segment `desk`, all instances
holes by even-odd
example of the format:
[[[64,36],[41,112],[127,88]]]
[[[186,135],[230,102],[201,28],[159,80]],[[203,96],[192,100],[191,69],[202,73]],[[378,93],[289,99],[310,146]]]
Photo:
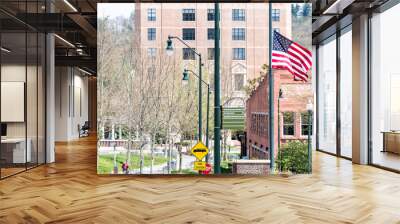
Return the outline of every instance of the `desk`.
[[[394,132],[390,131],[391,132],[382,132],[383,134],[383,152],[390,152],[398,154],[400,154],[400,132],[398,131]]]
[[[1,139],[1,151],[2,149],[1,155],[2,159],[5,159],[6,163],[20,164],[22,163],[31,162],[31,139],[28,138],[26,142],[28,143],[25,152],[25,138],[7,138],[5,139]]]

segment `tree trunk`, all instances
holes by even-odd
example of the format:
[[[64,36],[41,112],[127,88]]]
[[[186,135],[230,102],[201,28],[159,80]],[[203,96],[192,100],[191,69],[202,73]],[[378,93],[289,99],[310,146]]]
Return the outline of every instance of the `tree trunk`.
[[[127,157],[127,163],[129,164],[128,173],[131,167],[132,167],[131,160],[131,152],[132,142],[133,144],[132,140],[132,136],[131,132],[132,134],[131,130],[129,130],[128,135],[129,136],[128,139]]]
[[[143,170],[143,150],[145,139],[144,141],[143,135],[141,132],[140,137],[142,140],[140,144],[140,157],[139,164],[140,170],[140,174],[142,174]]]
[[[114,152],[114,168],[113,173],[116,174],[118,173],[118,168],[116,158],[117,156],[116,151],[116,147],[115,142],[113,142],[114,146],[113,144]]]
[[[168,145],[169,147],[170,139],[170,130],[168,126],[167,128],[166,138],[166,142],[165,146],[167,146]],[[166,159],[168,156],[168,154],[167,147],[165,147],[164,150],[164,155]]]
[[[171,165],[172,159],[172,149],[171,144],[172,142],[172,147],[173,145],[173,138],[172,140],[170,139],[169,147],[169,151],[168,164],[168,174],[170,174],[172,169]]]
[[[183,172],[182,171],[182,145],[178,145],[179,157],[179,173]]]
[[[151,139],[151,163],[150,170],[150,174],[153,174],[154,158],[154,151],[153,147],[154,149],[155,134],[152,134]]]

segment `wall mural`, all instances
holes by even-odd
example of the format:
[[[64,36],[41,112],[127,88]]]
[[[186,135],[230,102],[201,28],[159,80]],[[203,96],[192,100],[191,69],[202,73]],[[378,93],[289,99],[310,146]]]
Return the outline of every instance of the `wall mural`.
[[[312,132],[311,112],[313,97],[309,56],[311,45],[311,4],[273,4],[271,16],[274,39],[274,51],[290,55],[292,50],[300,45],[299,67],[295,68],[289,56],[281,60],[287,60],[286,66],[273,64],[274,84],[274,148],[270,151],[269,108],[269,42],[269,3],[254,3],[220,4],[220,71],[222,118],[220,153],[215,154],[214,147],[214,44],[215,35],[214,24],[215,12],[213,3],[98,3],[98,10],[98,145],[97,174],[179,174],[202,175],[220,174],[240,174],[263,175],[281,173],[304,173],[311,172],[310,166],[308,140]],[[294,112],[292,118],[288,119],[282,114],[286,111]]]

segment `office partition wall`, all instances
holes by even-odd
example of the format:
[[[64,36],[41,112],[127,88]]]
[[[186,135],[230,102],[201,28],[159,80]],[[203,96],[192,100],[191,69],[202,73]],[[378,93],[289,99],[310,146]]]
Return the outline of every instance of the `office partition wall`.
[[[1,71],[0,75],[1,87],[1,107],[0,105],[2,133],[0,148],[0,177],[1,179],[37,166],[45,162],[45,40],[45,34],[23,22],[5,11],[1,11],[0,16],[4,19],[0,20],[9,22],[0,23],[0,42],[1,52],[0,61]],[[43,1],[22,1],[18,3],[18,16],[23,16],[29,13],[36,13],[43,12]],[[0,2],[0,6],[10,6],[11,2]]]

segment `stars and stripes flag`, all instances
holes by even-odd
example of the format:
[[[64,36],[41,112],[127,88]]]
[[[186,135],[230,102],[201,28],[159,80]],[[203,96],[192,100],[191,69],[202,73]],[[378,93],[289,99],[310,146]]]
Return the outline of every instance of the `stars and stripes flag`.
[[[283,69],[287,70],[294,75],[294,79],[297,80],[307,81],[308,77],[308,72],[312,65],[312,53],[304,47],[290,40],[282,35],[276,31],[274,31],[273,36],[272,62],[272,68],[277,69]]]

